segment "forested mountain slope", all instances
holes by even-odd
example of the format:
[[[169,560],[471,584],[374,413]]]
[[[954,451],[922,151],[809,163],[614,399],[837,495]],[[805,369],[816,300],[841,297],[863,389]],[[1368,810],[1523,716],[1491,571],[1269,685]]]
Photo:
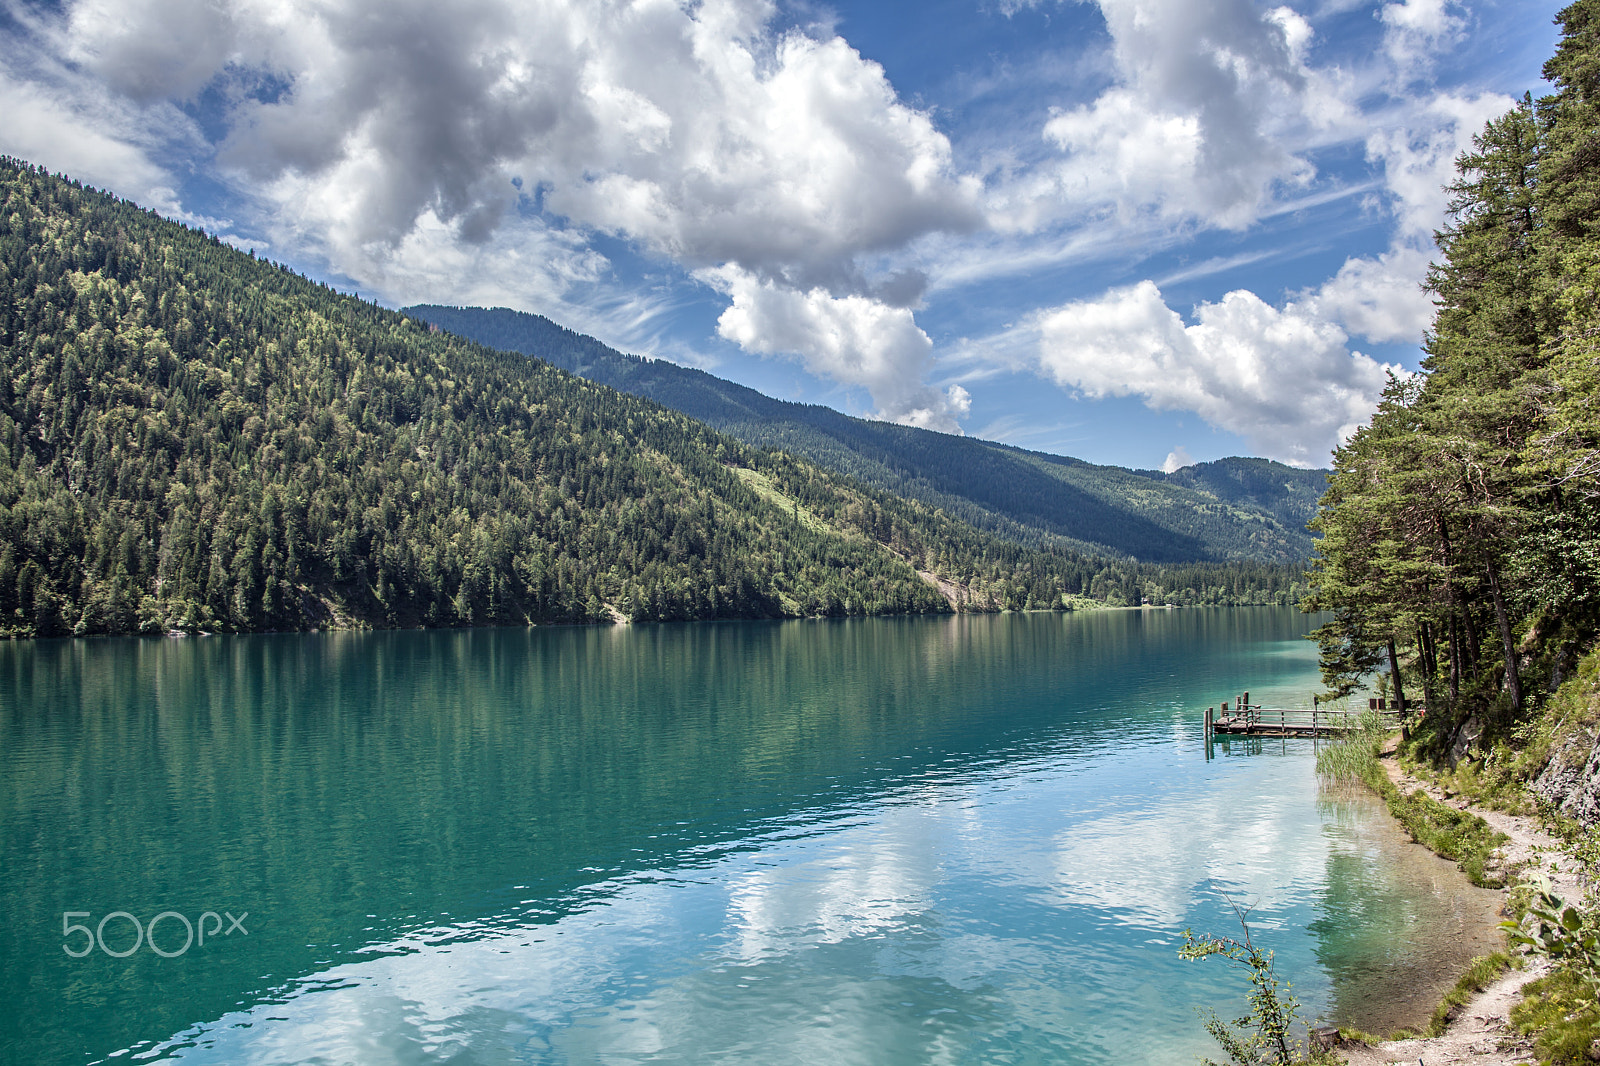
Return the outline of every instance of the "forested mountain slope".
[[[18,635],[205,629],[252,630],[341,625],[438,625],[904,612],[1061,606],[1068,593],[1134,603],[1143,595],[1192,602],[1280,602],[1297,595],[1293,568],[1237,564],[1159,568],[1026,548],[781,454],[758,452],[679,413],[521,357],[429,330],[412,319],[351,298],[129,204],[10,159],[0,161],[0,631]]]
[[[753,446],[778,448],[881,489],[915,499],[1021,544],[1055,543],[1086,550],[1109,551],[1151,561],[1246,559],[1297,561],[1309,557],[1314,541],[1305,527],[1325,486],[1324,472],[1297,469],[1260,459],[1227,459],[1167,474],[1102,466],[974,439],[844,415],[827,407],[781,401],[695,369],[617,352],[591,337],[572,332],[543,317],[510,310],[417,305],[405,312],[444,329],[492,347],[531,355],[602,384],[651,399],[697,418]]]

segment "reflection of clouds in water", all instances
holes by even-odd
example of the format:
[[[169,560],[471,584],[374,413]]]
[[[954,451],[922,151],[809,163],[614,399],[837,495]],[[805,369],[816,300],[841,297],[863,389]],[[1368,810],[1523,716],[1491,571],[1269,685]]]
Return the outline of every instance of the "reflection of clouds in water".
[[[202,1063],[421,1062],[451,1057],[586,1062],[669,1054],[724,1055],[743,1062],[965,1062],[1021,1047],[1064,1061],[1087,1061],[1117,1053],[1103,1042],[1132,1038],[1107,1022],[1119,1011],[1175,1010],[1154,971],[1173,962],[1171,938],[1212,882],[1261,903],[1262,926],[1290,884],[1320,878],[1327,845],[1315,828],[1314,784],[1301,760],[1259,760],[1240,771],[1183,781],[1160,793],[1129,787],[1137,760],[1114,760],[1113,778],[1098,782],[1069,767],[1029,768],[1024,779],[979,779],[937,788],[912,786],[894,798],[800,832],[780,831],[756,849],[727,854],[701,868],[639,874],[584,890],[592,903],[549,924],[484,929],[482,938],[440,943],[418,934],[388,948],[408,952],[335,967],[317,976],[318,990],[220,1019],[184,1057]],[[1173,1032],[1138,1037],[1186,1059],[1196,1035],[1175,1022]],[[1107,925],[1135,926],[1164,934],[1159,945],[1104,931]]]
[[[1292,886],[1316,883],[1324,876],[1328,845],[1315,835],[1304,832],[1304,812],[1316,790],[1314,778],[1297,789],[1293,781],[1274,780],[1269,788],[1251,789],[1257,796],[1242,798],[1236,781],[1217,780],[1208,792],[1162,808],[1117,812],[1067,826],[1056,837],[1049,870],[1037,877],[1049,899],[1061,906],[1087,907],[1107,912],[1122,921],[1166,932],[1183,926],[1208,883],[1245,906],[1259,900],[1251,924],[1271,927]]]
[[[639,875],[592,893],[599,902],[552,924],[488,932],[483,939],[431,946],[422,935],[384,947],[407,952],[333,967],[286,1001],[218,1019],[184,1059],[235,1063],[432,1061],[469,1048],[545,1048],[577,1061],[653,1054],[681,1044],[734,1047],[757,1040],[768,1050],[750,1061],[885,1061],[869,1050],[888,1041],[917,1049],[924,1061],[956,1058],[971,1041],[909,1014],[902,1028],[890,1023],[907,993],[900,980],[975,985],[972,975],[1027,960],[1017,944],[985,944],[983,937],[960,937],[961,947],[947,961],[939,932],[923,932],[940,872],[939,842],[962,803],[888,804],[831,833],[815,834],[735,856],[685,876]],[[783,985],[791,1010],[752,1016],[746,988],[763,980]],[[833,951],[837,956],[820,973],[806,952]]]
[[[818,855],[803,862],[761,866],[735,878],[730,891],[735,938],[729,952],[739,959],[754,959],[775,948],[782,950],[797,933],[821,943],[834,943],[853,936],[871,935],[929,907],[939,872],[940,841],[948,836],[948,804],[933,806],[898,804],[884,808],[872,822],[830,836]]]
[[[817,942],[834,942],[853,936],[869,936],[937,906],[939,882],[951,877],[976,876],[989,883],[1013,883],[1019,870],[1032,868],[1017,852],[1037,852],[1045,846],[1032,825],[1018,824],[1012,800],[1021,793],[1023,806],[1030,809],[1053,780],[1068,779],[1076,767],[1050,767],[1042,760],[1013,764],[1001,779],[972,774],[966,781],[908,785],[869,813],[802,841],[802,847],[786,847],[733,879],[730,891],[732,916],[739,932],[730,953],[742,958],[758,956],[765,947],[801,933]]]

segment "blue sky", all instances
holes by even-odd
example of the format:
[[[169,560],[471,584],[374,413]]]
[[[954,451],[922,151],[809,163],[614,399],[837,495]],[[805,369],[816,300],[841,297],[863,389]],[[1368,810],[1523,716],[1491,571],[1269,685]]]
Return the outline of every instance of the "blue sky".
[[[1124,466],[1155,467],[1243,453],[1314,466],[1370,411],[1388,373],[1415,369],[1430,307],[1421,290],[1454,159],[1486,121],[1532,90],[1554,43],[1554,4],[1436,0],[1257,2],[1249,0],[936,0],[916,4],[649,0],[89,0],[58,4],[0,1],[0,150],[72,174],[390,306],[427,302],[508,306],[538,312],[624,349],[693,364],[782,397]]]

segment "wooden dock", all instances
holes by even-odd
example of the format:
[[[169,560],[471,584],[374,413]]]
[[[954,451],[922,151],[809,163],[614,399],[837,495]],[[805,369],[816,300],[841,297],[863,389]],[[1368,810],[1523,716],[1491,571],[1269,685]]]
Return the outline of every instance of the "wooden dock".
[[[1362,715],[1368,712],[1314,706],[1310,709],[1270,708],[1250,703],[1247,691],[1235,700],[1222,702],[1220,715],[1215,707],[1207,707],[1205,714],[1205,735],[1208,740],[1214,736],[1291,737],[1317,738],[1338,736],[1360,727]],[[1402,727],[1408,715],[1400,710],[1384,707],[1384,700],[1369,700],[1369,710],[1378,712],[1385,727],[1392,729]]]

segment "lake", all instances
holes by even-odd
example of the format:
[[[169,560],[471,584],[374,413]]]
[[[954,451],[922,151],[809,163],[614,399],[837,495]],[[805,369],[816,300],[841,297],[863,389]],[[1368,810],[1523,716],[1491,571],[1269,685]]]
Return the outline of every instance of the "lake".
[[[0,893],[9,934],[0,941],[0,1045],[8,1062],[389,1063],[1181,1063],[1216,1054],[1195,1007],[1240,1014],[1246,982],[1220,960],[1180,961],[1181,930],[1238,934],[1230,900],[1251,907],[1250,926],[1302,1000],[1306,1014],[1376,1027],[1421,1021],[1468,956],[1494,946],[1480,931],[1497,900],[1399,836],[1370,797],[1320,792],[1311,741],[1204,743],[1201,712],[1245,688],[1259,701],[1304,703],[1318,686],[1310,619],[1291,609],[1254,608],[614,627],[41,641],[0,644]]]

